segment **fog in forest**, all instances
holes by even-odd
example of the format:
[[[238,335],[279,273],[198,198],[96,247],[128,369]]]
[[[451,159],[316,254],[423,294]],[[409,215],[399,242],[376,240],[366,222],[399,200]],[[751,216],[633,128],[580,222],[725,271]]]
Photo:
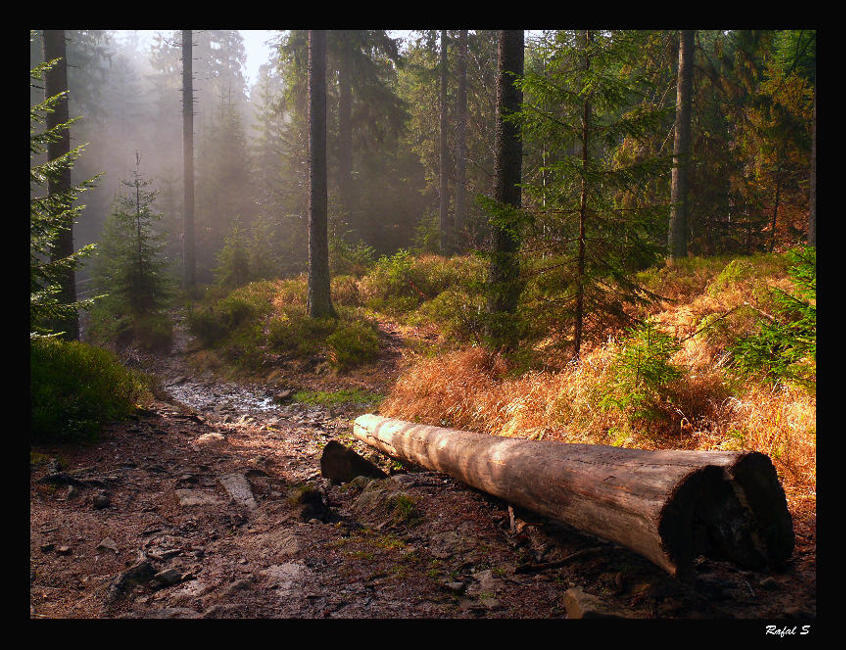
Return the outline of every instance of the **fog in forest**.
[[[243,31],[232,30],[196,30],[192,32],[194,185],[197,281],[212,283],[218,255],[229,237],[241,237],[262,249],[253,256],[263,258],[251,279],[303,272],[307,258],[307,191],[306,32],[266,32],[249,35],[250,51]],[[86,145],[72,172],[74,182],[101,174],[94,188],[79,199],[86,207],[74,228],[75,248],[98,240],[117,196],[132,190],[125,185],[138,173],[156,194],[151,208],[161,216],[157,227],[166,236],[165,256],[175,278],[180,276],[183,205],[183,112],[182,33],[178,31],[146,31],[70,30],[66,32],[70,116],[81,118],[71,126],[71,146]],[[362,42],[338,43],[330,51],[328,123],[330,235],[335,241],[362,242],[381,253],[412,245],[416,227],[428,210],[437,209],[435,192],[427,190],[426,169],[418,154],[426,146],[410,140],[405,127],[410,117],[407,103],[398,97],[397,61],[402,32],[359,32]],[[343,188],[357,203],[340,205],[341,168],[354,183]],[[38,31],[31,40],[31,65],[44,58]],[[348,111],[340,140],[338,105],[345,91]],[[88,274],[84,265],[76,275],[83,296]],[[338,90],[338,69],[349,71],[345,88]],[[31,104],[43,100],[43,90],[31,88]],[[351,54],[344,66],[344,46]]]

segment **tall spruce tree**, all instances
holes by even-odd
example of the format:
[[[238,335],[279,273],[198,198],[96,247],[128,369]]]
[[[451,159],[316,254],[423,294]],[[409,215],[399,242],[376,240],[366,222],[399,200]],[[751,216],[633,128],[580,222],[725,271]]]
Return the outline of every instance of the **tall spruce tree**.
[[[502,30],[499,37],[497,90],[496,143],[494,202],[489,208],[492,213],[492,242],[491,259],[488,271],[488,336],[492,341],[510,348],[516,343],[517,332],[515,316],[520,292],[519,265],[518,255],[520,243],[517,218],[521,204],[522,141],[519,124],[514,118],[521,110],[522,94],[519,83],[524,71],[524,36],[522,30]]]
[[[468,43],[468,30],[460,30],[458,39],[457,70],[456,121],[456,142],[455,147],[456,155],[455,201],[453,230],[454,234],[453,244],[459,249],[460,233],[465,225],[467,208],[466,203],[466,170],[467,148],[466,136],[467,114],[467,65]]]
[[[77,310],[91,307],[91,301],[69,300],[62,287],[85,257],[93,252],[93,244],[65,254],[58,253],[62,239],[86,206],[75,203],[81,193],[94,187],[98,176],[75,185],[63,185],[67,180],[71,169],[83,151],[82,145],[54,157],[49,144],[65,139],[71,121],[57,122],[55,118],[56,107],[67,101],[67,92],[61,92],[36,103],[30,110],[30,337],[53,336],[65,331],[62,324],[77,322]],[[58,61],[48,60],[35,66],[31,72],[31,85],[37,87],[44,82],[44,75]],[[65,187],[59,192],[56,187]]]
[[[561,282],[551,284],[553,294],[542,293],[532,298],[544,306],[542,317],[558,329],[567,321],[573,329],[572,347],[574,358],[578,358],[590,329],[600,330],[611,323],[629,320],[622,303],[639,300],[645,295],[635,280],[635,273],[655,262],[666,244],[661,240],[667,204],[646,204],[621,200],[627,194],[638,197],[641,186],[669,169],[669,157],[649,156],[622,163],[614,155],[616,146],[626,138],[637,140],[651,137],[662,123],[666,111],[641,102],[645,93],[634,62],[644,35],[636,32],[584,32],[559,31],[538,45],[544,72],[528,71],[522,84],[526,105],[521,114],[526,141],[556,150],[557,156],[547,159],[537,180],[526,184],[537,226],[543,227],[545,237],[533,246],[555,242],[557,258],[546,266],[536,263],[532,272],[558,274]]]
[[[187,292],[194,291],[196,284],[195,234],[194,207],[194,149],[193,118],[194,114],[193,73],[193,53],[192,30],[182,30],[182,67],[183,165],[184,198],[183,207],[183,283]]]
[[[439,140],[440,161],[439,186],[439,215],[440,249],[442,254],[447,255],[451,252],[452,226],[449,213],[449,189],[448,185],[449,173],[448,136],[447,132],[448,126],[447,86],[448,74],[448,49],[447,30],[440,30],[440,117]]]
[[[55,97],[59,98],[46,114],[47,129],[55,134],[47,143],[47,154],[50,160],[54,160],[66,157],[70,151],[70,134],[68,128],[60,128],[69,122],[66,39],[65,30],[43,30],[44,62],[56,62],[45,70],[44,80],[45,100]],[[51,252],[51,261],[55,262],[72,256],[74,251],[73,221],[60,228]],[[59,272],[58,284],[60,288],[59,301],[65,304],[72,304],[76,302],[76,279],[74,265],[68,265]],[[64,165],[59,172],[48,177],[48,194],[55,197],[67,196],[71,190],[71,165]],[[79,340],[79,322],[76,310],[68,312],[52,326],[67,340]]]
[[[681,30],[680,36],[678,74],[676,118],[674,133],[673,163],[671,193],[671,213],[668,238],[669,258],[674,259],[686,257],[688,244],[688,169],[690,165],[690,143],[692,84],[695,30]]]
[[[327,35],[325,30],[310,30],[308,47],[309,131],[309,187],[309,262],[308,285],[308,312],[311,317],[337,317],[331,301],[328,251],[326,129],[326,41]]]

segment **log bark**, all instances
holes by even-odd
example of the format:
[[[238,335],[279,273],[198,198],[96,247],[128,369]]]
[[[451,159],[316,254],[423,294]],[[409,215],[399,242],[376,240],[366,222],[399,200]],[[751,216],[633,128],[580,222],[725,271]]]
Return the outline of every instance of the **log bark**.
[[[354,435],[387,455],[449,475],[473,487],[596,536],[630,548],[681,579],[690,576],[694,559],[700,555],[729,560],[745,568],[756,569],[783,565],[792,553],[794,542],[792,521],[773,465],[766,455],[755,452],[664,450],[655,451],[497,437],[401,421],[374,415],[364,415],[355,420]]]

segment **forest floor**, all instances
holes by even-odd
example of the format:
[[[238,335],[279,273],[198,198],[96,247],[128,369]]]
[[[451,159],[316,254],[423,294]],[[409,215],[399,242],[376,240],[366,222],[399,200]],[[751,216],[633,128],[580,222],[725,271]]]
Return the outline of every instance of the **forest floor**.
[[[797,546],[787,569],[777,573],[753,573],[722,562],[700,559],[693,581],[683,584],[631,551],[525,512],[437,473],[400,467],[351,437],[353,419],[373,406],[348,402],[330,406],[292,401],[283,375],[267,385],[231,383],[189,365],[190,342],[182,332],[168,358],[135,354],[131,363],[157,375],[162,386],[158,401],[130,421],[109,426],[97,442],[82,446],[33,447],[30,488],[30,613],[32,618],[541,619],[608,617],[651,619],[752,619],[767,623],[811,623],[816,617],[816,515],[793,510]],[[296,370],[297,386],[327,391],[349,388],[384,394],[400,370],[402,339],[386,326],[389,349],[376,371],[339,378],[304,368]],[[334,484],[320,475],[322,447],[336,439],[379,465],[390,478]]]

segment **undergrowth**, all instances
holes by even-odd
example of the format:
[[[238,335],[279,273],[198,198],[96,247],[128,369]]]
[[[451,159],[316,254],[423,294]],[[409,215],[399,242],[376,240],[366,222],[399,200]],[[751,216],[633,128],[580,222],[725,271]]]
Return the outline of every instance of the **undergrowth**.
[[[812,495],[815,491],[816,399],[813,378],[815,374],[815,301],[807,293],[809,261],[805,263],[805,280],[797,274],[794,253],[740,258],[690,258],[641,272],[639,282],[660,297],[649,306],[628,306],[630,315],[643,321],[640,327],[608,332],[585,343],[579,363],[568,362],[566,329],[526,341],[518,353],[504,354],[468,344],[436,356],[419,356],[379,407],[385,416],[499,435],[648,448],[758,450],[771,456],[785,485]],[[779,372],[779,366],[745,373],[737,357],[744,343],[764,337],[755,353],[755,361],[765,365],[775,357],[760,350],[773,350],[770,339],[775,316],[782,325],[778,347],[791,351],[785,358],[799,366],[803,374]],[[778,309],[790,303],[792,311]]]
[[[105,423],[124,418],[135,412],[136,407],[152,398],[150,378],[123,366],[114,354],[104,349],[82,343],[45,339],[31,340],[30,357],[31,432],[33,441],[67,442],[94,439]]]
[[[553,259],[527,260],[524,292],[518,309],[523,338],[518,349],[505,353],[483,347],[485,260],[471,255],[448,258],[402,252],[372,260],[367,250],[330,285],[339,319],[308,319],[306,311],[306,277],[254,283],[195,309],[191,322],[199,338],[225,356],[257,364],[288,357],[320,357],[340,371],[376,361],[385,340],[378,335],[377,321],[391,322],[407,333],[406,350],[410,363],[378,408],[386,416],[500,435],[650,448],[759,450],[771,456],[785,484],[812,493],[815,489],[815,294],[811,296],[808,274],[816,261],[795,253],[726,258],[687,258],[641,271],[636,280],[653,299],[645,303],[620,305],[620,319],[593,323],[578,362],[570,360],[571,327],[563,299],[572,281]],[[300,393],[298,399],[322,404],[352,397]],[[773,350],[784,351],[781,366],[767,366]],[[640,325],[622,327],[626,319]]]

